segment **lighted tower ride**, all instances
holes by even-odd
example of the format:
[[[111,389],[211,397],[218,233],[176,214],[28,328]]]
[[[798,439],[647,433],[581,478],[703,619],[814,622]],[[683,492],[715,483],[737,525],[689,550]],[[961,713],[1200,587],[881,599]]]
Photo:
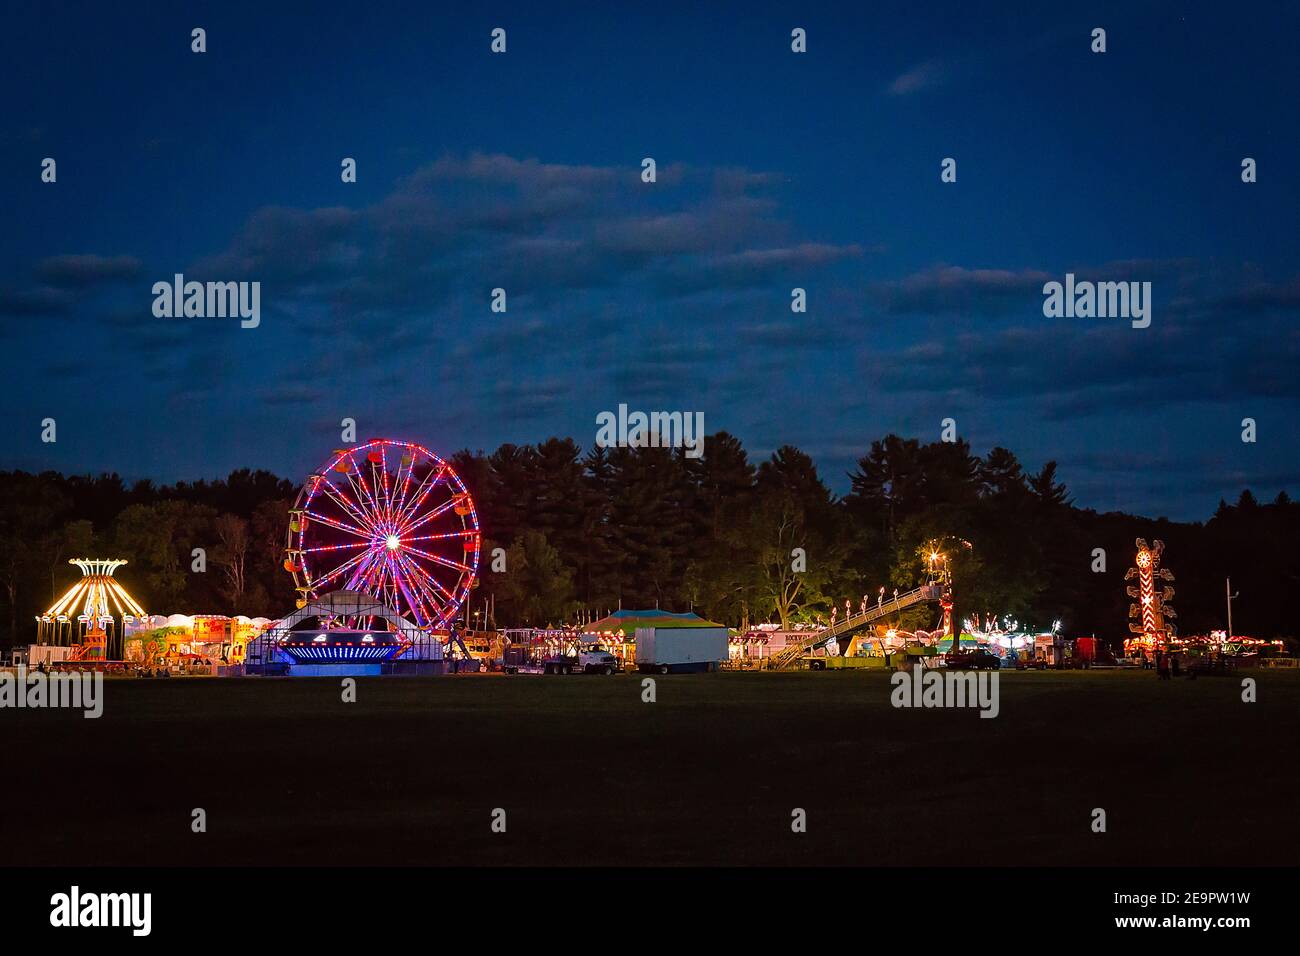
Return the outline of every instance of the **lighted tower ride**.
[[[1157,538],[1150,547],[1143,538],[1137,538],[1135,566],[1128,570],[1125,580],[1137,579],[1137,585],[1128,585],[1125,593],[1138,601],[1129,607],[1129,629],[1135,636],[1125,642],[1126,654],[1138,651],[1150,658],[1157,650],[1166,650],[1170,639],[1176,634],[1176,627],[1167,620],[1176,617],[1176,612],[1169,604],[1176,591],[1165,583],[1174,581],[1173,573],[1161,566],[1164,543]],[[1157,581],[1163,582],[1157,591]]]
[[[78,659],[106,659],[109,655],[108,642],[111,636],[118,645],[126,625],[147,616],[146,612],[113,576],[117,568],[128,563],[125,559],[101,559],[73,558],[68,561],[82,570],[83,578],[72,586],[43,614],[37,617],[39,644],[80,645],[80,651],[73,656]],[[119,645],[113,649],[121,656]]]

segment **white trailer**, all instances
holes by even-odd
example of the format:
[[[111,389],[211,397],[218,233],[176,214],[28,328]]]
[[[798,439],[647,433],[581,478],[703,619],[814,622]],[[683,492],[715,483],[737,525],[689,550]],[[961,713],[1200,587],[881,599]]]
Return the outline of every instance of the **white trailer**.
[[[639,671],[666,674],[670,673],[716,671],[721,661],[726,661],[729,650],[729,634],[725,627],[653,627],[636,628],[636,662]]]
[[[55,663],[71,660],[72,647],[57,645],[29,645],[26,658],[26,662],[29,667],[35,667],[43,662],[47,667]]]

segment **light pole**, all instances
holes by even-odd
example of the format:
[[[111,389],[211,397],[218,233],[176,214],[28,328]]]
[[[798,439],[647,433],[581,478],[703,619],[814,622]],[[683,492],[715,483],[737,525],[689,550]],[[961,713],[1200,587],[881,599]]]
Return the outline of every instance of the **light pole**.
[[[1225,590],[1227,610],[1227,641],[1230,642],[1232,637],[1232,601],[1239,596],[1231,592],[1230,578],[1225,578]]]

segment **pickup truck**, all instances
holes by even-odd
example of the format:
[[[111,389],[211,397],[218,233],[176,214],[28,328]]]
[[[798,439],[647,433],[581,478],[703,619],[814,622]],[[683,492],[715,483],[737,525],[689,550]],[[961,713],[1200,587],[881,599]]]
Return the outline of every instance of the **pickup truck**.
[[[617,658],[607,651],[594,647],[583,649],[575,656],[559,654],[547,658],[543,663],[543,671],[547,674],[566,674],[579,673],[612,675],[620,669]]]

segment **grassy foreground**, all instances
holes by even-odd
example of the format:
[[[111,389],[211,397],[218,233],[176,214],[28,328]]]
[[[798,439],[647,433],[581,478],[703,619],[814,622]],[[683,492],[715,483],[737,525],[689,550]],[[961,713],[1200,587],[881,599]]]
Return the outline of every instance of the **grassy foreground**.
[[[861,673],[722,674],[657,678],[657,703],[641,702],[641,677],[464,677],[361,679],[356,703],[341,703],[339,682],[331,679],[108,681],[104,717],[87,721],[77,712],[0,710],[0,736],[7,750],[0,865],[265,864],[655,865],[666,864],[1058,865],[1295,864],[1300,858],[1299,800],[1300,673],[1257,671],[1259,703],[1241,703],[1240,677],[1158,682],[1152,673],[1089,672],[1003,673],[1000,716],[990,721],[971,711],[893,709],[887,675]],[[491,833],[490,815],[497,806],[507,811],[507,833]],[[191,833],[191,810],[207,810],[207,833]],[[791,810],[807,810],[807,833],[791,833]],[[1089,829],[1095,806],[1108,812],[1107,833]]]

